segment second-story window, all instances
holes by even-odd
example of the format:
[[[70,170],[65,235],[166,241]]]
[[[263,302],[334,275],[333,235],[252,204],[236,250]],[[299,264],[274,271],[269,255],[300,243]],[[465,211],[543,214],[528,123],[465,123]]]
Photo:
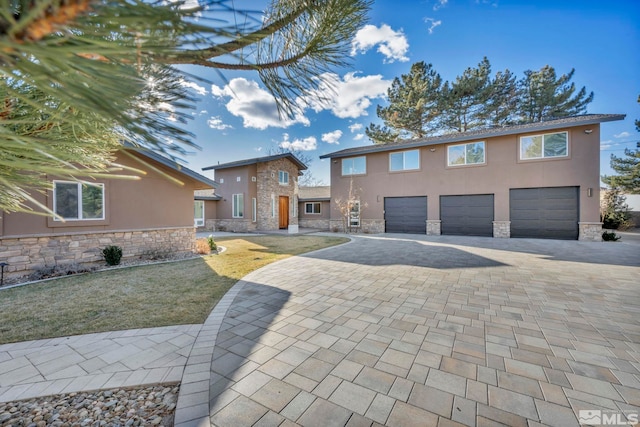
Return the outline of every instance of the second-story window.
[[[278,180],[280,185],[288,185],[289,183],[289,173],[285,171],[279,171],[278,174]]]
[[[348,158],[342,159],[342,176],[355,175],[361,175],[366,174],[366,157],[362,156],[363,157],[358,157]]]
[[[484,140],[479,142],[474,142],[465,144],[451,145],[447,147],[447,162],[448,166],[458,166],[480,164],[485,163],[485,144]]]
[[[549,133],[548,134],[524,136],[520,138],[520,160],[527,160],[560,157],[568,157],[568,132]]]
[[[390,171],[395,171],[418,170],[420,167],[420,161],[419,150],[411,150],[407,151],[392,153],[389,154],[389,167]]]

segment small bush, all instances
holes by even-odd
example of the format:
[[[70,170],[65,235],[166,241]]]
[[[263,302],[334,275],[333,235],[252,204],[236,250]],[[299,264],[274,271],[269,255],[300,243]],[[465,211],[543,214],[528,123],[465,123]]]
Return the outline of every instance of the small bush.
[[[196,252],[199,254],[209,254],[211,249],[206,239],[199,239],[197,240],[196,241]]]
[[[156,248],[154,249],[149,249],[144,251],[141,255],[141,259],[146,260],[154,261],[161,260],[165,260],[173,258],[173,252],[171,249],[163,248]]]
[[[207,243],[211,251],[216,251],[217,249],[217,245],[214,240],[213,235],[209,235],[207,238]]]
[[[112,266],[119,265],[122,257],[122,248],[118,246],[112,245],[105,247],[102,251],[103,256],[108,266]]]
[[[602,237],[604,241],[616,241],[620,240],[621,236],[616,235],[616,233],[614,232],[605,231],[602,233]]]

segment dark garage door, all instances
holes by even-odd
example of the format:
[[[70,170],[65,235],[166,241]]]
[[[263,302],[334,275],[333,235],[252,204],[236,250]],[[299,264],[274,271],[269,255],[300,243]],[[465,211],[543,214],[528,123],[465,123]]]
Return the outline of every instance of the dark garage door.
[[[385,224],[385,231],[388,233],[403,233],[426,234],[427,204],[427,197],[384,197]]]
[[[578,187],[551,187],[547,188],[510,189],[510,207],[511,237],[532,238],[544,238],[574,240],[578,238],[578,222],[579,216]]]
[[[444,235],[456,235],[493,236],[494,204],[494,196],[490,194],[488,195],[467,195],[445,196],[440,196],[440,207],[441,233]]]

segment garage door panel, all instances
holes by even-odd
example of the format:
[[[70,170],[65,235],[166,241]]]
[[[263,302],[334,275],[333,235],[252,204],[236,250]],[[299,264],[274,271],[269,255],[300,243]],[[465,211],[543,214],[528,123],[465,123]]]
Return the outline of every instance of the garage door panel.
[[[510,205],[511,237],[549,238],[558,239],[578,239],[579,204],[577,187],[541,187],[543,188],[520,189],[510,189]]]
[[[440,196],[440,205],[441,233],[445,235],[462,235],[493,236],[494,204],[493,195],[462,195],[458,196]]]
[[[385,221],[385,231],[389,233],[403,233],[426,234],[427,204],[427,196],[419,196],[417,197],[387,197],[384,199]]]

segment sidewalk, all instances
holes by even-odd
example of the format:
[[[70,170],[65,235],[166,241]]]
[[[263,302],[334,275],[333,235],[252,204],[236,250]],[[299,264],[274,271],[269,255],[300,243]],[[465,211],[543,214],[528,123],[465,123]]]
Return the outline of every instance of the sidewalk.
[[[181,325],[100,333],[0,345],[0,403],[62,393],[176,382],[181,382],[186,362],[202,325]]]

